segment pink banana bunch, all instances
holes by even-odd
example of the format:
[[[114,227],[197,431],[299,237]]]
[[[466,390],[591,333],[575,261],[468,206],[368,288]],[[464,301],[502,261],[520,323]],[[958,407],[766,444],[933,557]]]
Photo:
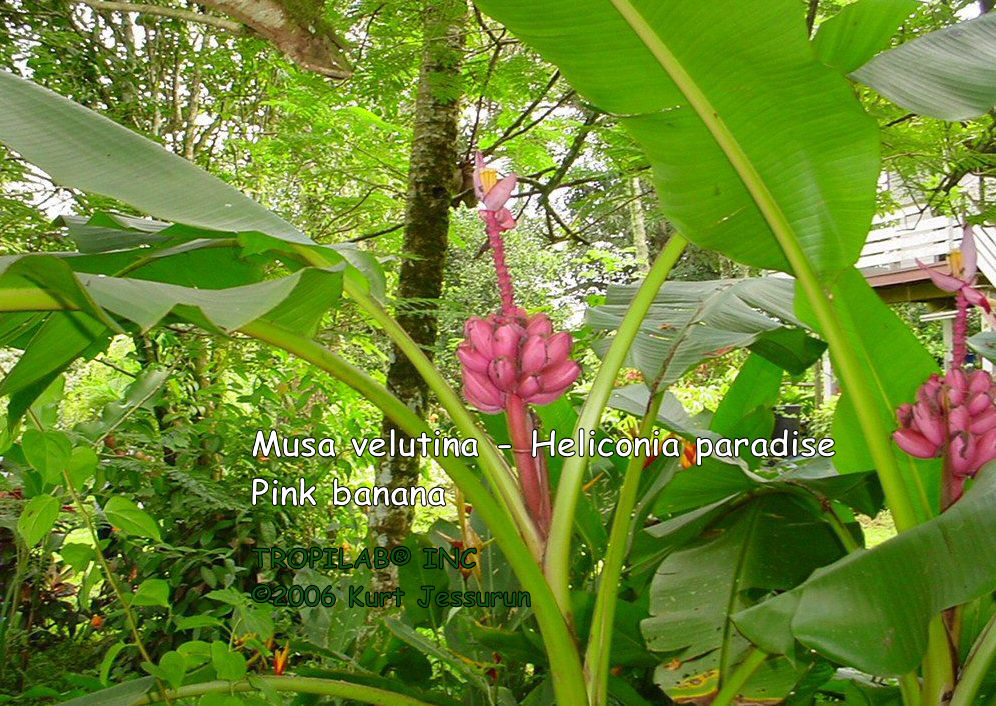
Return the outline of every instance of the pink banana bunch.
[[[901,405],[897,411],[900,428],[892,435],[898,446],[912,456],[923,459],[941,457],[945,458],[942,504],[944,510],[960,497],[967,479],[975,476],[981,467],[996,458],[996,385],[987,371],[977,370],[966,373],[962,368],[953,368],[943,378],[935,373],[918,389],[916,403]]]
[[[541,313],[528,316],[520,308],[513,314],[492,314],[485,318],[471,317],[465,324],[465,340],[457,347],[457,354],[462,364],[463,386],[465,398],[482,412],[496,413],[506,409],[511,395],[528,404],[545,405],[557,400],[579,376],[581,369],[578,363],[571,359],[572,337],[568,332],[554,333],[550,318]]]
[[[539,422],[528,405],[545,405],[557,400],[580,375],[580,365],[570,358],[573,337],[567,332],[555,333],[549,317],[541,313],[529,315],[515,304],[513,281],[507,265],[502,233],[516,227],[516,219],[506,206],[517,183],[515,173],[499,179],[496,170],[485,165],[482,154],[478,151],[473,178],[475,190],[493,258],[501,304],[500,312],[483,318],[474,316],[465,322],[465,339],[456,350],[461,362],[464,398],[473,406],[485,413],[505,412],[522,498],[540,534],[545,538],[549,531],[552,507],[546,459],[542,454],[534,458],[530,452],[531,438]]]
[[[916,403],[902,405],[896,410],[900,427],[893,435],[894,442],[908,454],[923,459],[940,457],[944,459],[941,493],[941,510],[945,510],[961,497],[968,478],[974,477],[983,466],[996,458],[996,386],[989,373],[981,370],[966,372],[968,316],[971,307],[978,307],[991,323],[996,324],[991,305],[985,295],[975,287],[977,272],[977,251],[972,228],[965,224],[960,251],[952,252],[948,259],[950,274],[942,274],[918,262],[938,288],[955,294],[956,312],[953,334],[952,361],[951,369],[943,378],[935,373],[918,389]]]

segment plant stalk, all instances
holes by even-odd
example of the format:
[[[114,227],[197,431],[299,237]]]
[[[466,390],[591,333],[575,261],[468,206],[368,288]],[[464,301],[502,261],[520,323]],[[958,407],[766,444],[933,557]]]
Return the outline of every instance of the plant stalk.
[[[259,676],[243,681],[234,682],[217,680],[186,685],[164,692],[152,692],[144,695],[131,702],[128,706],[139,706],[163,702],[167,696],[176,699],[187,699],[214,693],[234,694],[260,690],[260,686],[254,684],[264,683],[266,687],[278,692],[288,692],[329,696],[385,706],[432,706],[429,703],[406,695],[369,686],[337,680],[287,675],[289,676]]]
[[[610,655],[617,595],[624,561],[628,551],[628,538],[645,458],[634,454],[629,459],[614,514],[598,586],[596,601],[585,659],[585,670],[588,680],[589,703],[593,706],[604,706],[608,703],[607,690],[610,662]],[[646,412],[639,426],[637,437],[649,438],[652,433],[664,395],[654,390],[649,399]]]
[[[673,234],[656,259],[630,305],[603,359],[575,425],[574,436],[582,429],[586,431],[597,428],[614,386],[617,375],[624,363],[630,348],[654,299],[687,245],[687,240],[679,234]],[[570,611],[569,578],[570,550],[576,509],[589,457],[572,456],[565,459],[560,476],[554,502],[550,534],[548,538],[544,564],[549,583],[565,616]]]
[[[996,614],[990,619],[977,638],[966,660],[957,685],[952,696],[949,706],[972,706],[977,703],[978,693],[996,661]]]
[[[735,701],[739,691],[769,655],[757,647],[753,647],[744,659],[737,667],[723,685],[712,702],[710,706],[727,706]]]
[[[874,388],[864,367],[856,354],[827,293],[823,289],[814,269],[803,251],[793,226],[751,160],[702,89],[630,0],[610,0],[621,15],[642,40],[694,109],[727,157],[770,228],[811,305],[854,406],[898,530],[903,531],[917,525],[916,516],[892,449],[890,436],[879,410],[868,392]]]
[[[62,475],[67,489],[90,535],[91,540],[94,544],[94,550],[95,556],[107,582],[121,606],[136,646],[144,660],[150,663],[155,663],[146,648],[140,634],[137,621],[133,612],[111,570],[103,554],[97,529],[89,512],[77,490],[67,468],[63,466]],[[40,431],[45,430],[32,410],[28,408],[27,413],[36,428]],[[157,678],[157,683],[162,689],[163,683]],[[169,696],[164,699],[169,703]]]
[[[16,555],[14,572],[8,584],[3,603],[3,609],[0,615],[4,619],[0,621],[0,678],[5,676],[7,665],[12,662],[8,659],[10,631],[17,617],[23,580],[26,573],[29,551],[20,536],[15,531],[14,542]]]
[[[899,688],[903,706],[921,706],[921,702],[920,685],[915,672],[903,675],[899,679]]]
[[[954,671],[952,657],[952,653],[942,615],[937,615],[931,621],[928,627],[928,643],[927,650],[923,663],[923,676],[922,703],[926,706],[940,706],[947,703],[954,686]]]
[[[854,552],[862,547],[848,529],[837,513],[828,498],[828,508],[823,512],[823,516],[828,523],[844,549],[848,553]]]

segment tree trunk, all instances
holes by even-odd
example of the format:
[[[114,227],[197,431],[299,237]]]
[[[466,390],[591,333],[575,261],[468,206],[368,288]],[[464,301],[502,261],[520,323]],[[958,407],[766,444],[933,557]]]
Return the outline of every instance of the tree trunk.
[[[411,149],[403,247],[404,258],[399,277],[397,319],[409,334],[431,357],[437,334],[437,302],[443,287],[445,255],[448,242],[449,212],[457,160],[459,86],[464,34],[464,21],[467,10],[464,0],[425,0],[423,7],[423,45],[415,108],[413,141]],[[428,410],[428,387],[403,353],[395,347],[386,385],[421,418]],[[372,509],[369,520],[371,540],[375,545],[392,547],[402,543],[409,534],[414,513],[413,508],[378,506]],[[417,458],[385,458],[379,469],[375,483],[390,488],[414,486],[419,482],[421,460]],[[386,572],[376,578],[377,589],[388,589],[397,580],[395,575]],[[400,437],[404,436],[389,419],[384,418],[381,429],[386,437],[392,431]]]
[[[630,181],[631,199],[629,206],[632,236],[640,271],[644,276],[649,270],[650,262],[649,247],[644,214],[641,202],[642,187],[638,176],[633,176]]]

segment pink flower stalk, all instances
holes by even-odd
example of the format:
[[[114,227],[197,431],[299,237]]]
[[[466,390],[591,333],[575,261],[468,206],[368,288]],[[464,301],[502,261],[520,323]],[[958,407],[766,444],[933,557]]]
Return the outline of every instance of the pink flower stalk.
[[[914,457],[926,459],[941,457],[945,459],[942,482],[942,511],[961,497],[967,479],[975,476],[981,467],[996,458],[996,385],[987,371],[978,370],[967,373],[960,368],[953,368],[943,378],[935,373],[919,388],[915,404],[904,404],[896,411],[901,428],[892,436],[899,447]]]
[[[515,227],[516,221],[505,205],[516,185],[517,177],[513,174],[499,180],[495,171],[485,166],[482,154],[477,152],[474,176],[475,191],[480,203],[479,215],[484,222],[493,256],[501,300],[501,312],[484,317],[472,317],[465,323],[465,340],[458,346],[457,353],[462,365],[463,393],[468,402],[486,414],[505,411],[524,500],[544,537],[549,529],[551,505],[545,457],[533,458],[530,452],[532,434],[537,424],[528,404],[547,405],[563,395],[580,374],[580,366],[570,358],[573,337],[567,332],[554,332],[549,317],[541,313],[529,315],[515,304],[513,283],[506,263],[502,233]]]
[[[492,250],[498,281],[503,313],[510,314],[515,311],[513,284],[505,261],[504,244],[501,233],[516,226],[516,219],[505,206],[517,183],[517,175],[511,174],[498,181],[496,170],[485,166],[482,154],[478,151],[475,156],[476,166],[473,173],[475,193],[479,202],[479,215],[485,223],[490,246]]]
[[[996,329],[996,321],[989,302],[985,295],[974,286],[977,278],[977,251],[971,226],[965,224],[960,251],[953,252],[949,259],[950,274],[946,275],[938,272],[917,260],[919,267],[925,271],[937,287],[944,291],[956,293],[956,315],[954,329],[954,343],[952,361],[954,367],[963,367],[968,349],[966,344],[968,313],[971,306],[978,306]]]

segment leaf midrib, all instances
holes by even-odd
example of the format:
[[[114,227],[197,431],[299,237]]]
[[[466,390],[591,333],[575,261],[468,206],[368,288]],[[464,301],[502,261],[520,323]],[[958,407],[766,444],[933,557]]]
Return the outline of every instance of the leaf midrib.
[[[730,589],[724,614],[723,637],[720,647],[719,676],[719,682],[721,686],[730,676],[729,663],[731,656],[732,616],[738,595],[741,591],[741,584],[747,557],[752,547],[752,537],[757,528],[757,522],[761,511],[758,506],[762,503],[754,503],[749,507],[750,516],[743,541],[738,552],[737,563],[733,573]]]

